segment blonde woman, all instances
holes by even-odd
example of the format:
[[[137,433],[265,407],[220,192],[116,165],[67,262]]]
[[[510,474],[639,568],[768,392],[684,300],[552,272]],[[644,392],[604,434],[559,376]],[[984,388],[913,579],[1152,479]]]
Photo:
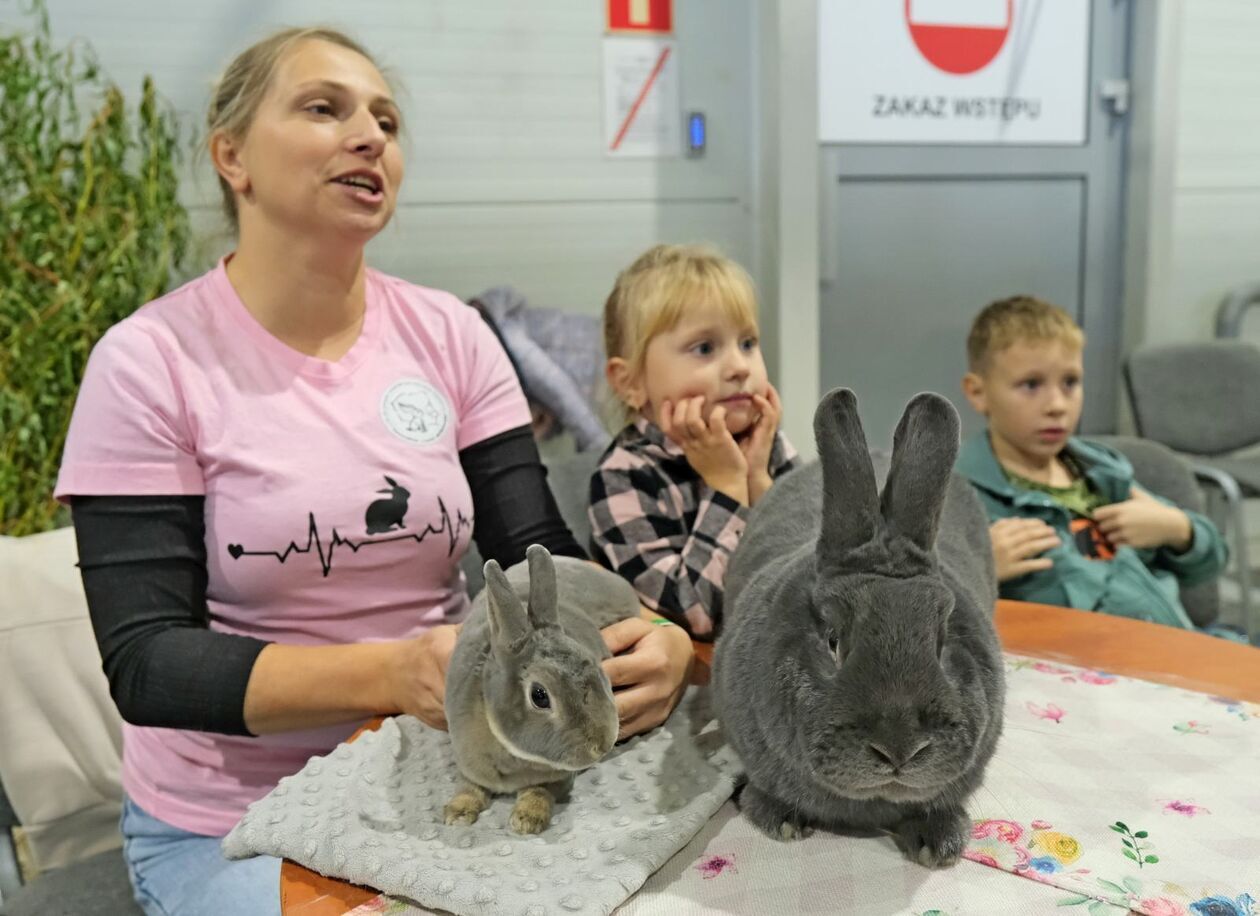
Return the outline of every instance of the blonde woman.
[[[210,104],[208,144],[239,243],[212,271],[141,309],[107,333],[90,358],[70,430],[56,496],[72,505],[86,593],[111,690],[124,718],[124,848],[137,898],[148,914],[279,913],[277,859],[226,862],[217,844],[249,805],[313,755],[327,752],[373,714],[409,713],[442,728],[444,673],[467,600],[457,563],[473,538],[483,555],[509,565],[533,542],[561,554],[584,555],[559,516],[531,437],[526,403],[501,347],[476,313],[452,296],[367,269],[363,249],[394,214],[403,178],[399,109],[388,84],[365,49],[334,30],[281,31],[246,50],[227,68]],[[652,727],[666,717],[684,690],[692,653],[685,632],[631,619],[605,632],[615,657],[607,663],[626,735]]]

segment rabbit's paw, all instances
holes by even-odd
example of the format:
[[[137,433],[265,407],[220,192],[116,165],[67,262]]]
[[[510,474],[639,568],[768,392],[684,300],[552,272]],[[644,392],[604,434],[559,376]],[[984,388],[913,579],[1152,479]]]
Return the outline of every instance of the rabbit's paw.
[[[920,817],[911,818],[901,822],[897,828],[898,844],[907,857],[928,868],[947,867],[956,864],[965,848],[968,822],[962,810],[949,809],[942,811],[930,811]]]
[[[509,820],[512,830],[519,834],[539,834],[550,824],[552,805],[552,795],[546,789],[539,787],[530,787],[520,791]]]
[[[813,832],[796,810],[786,805],[749,783],[744,788],[739,801],[739,805],[746,818],[756,827],[771,838],[782,841],[790,841],[805,838]]]
[[[489,797],[487,792],[480,787],[466,783],[444,808],[444,820],[447,825],[470,825],[476,822],[480,814],[489,805]]]

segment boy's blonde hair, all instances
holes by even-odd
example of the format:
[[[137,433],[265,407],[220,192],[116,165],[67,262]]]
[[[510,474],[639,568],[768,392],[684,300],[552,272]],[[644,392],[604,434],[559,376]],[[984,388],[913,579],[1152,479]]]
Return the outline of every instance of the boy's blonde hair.
[[[675,327],[687,308],[702,304],[716,305],[735,323],[757,328],[757,301],[753,280],[743,268],[708,245],[657,245],[647,251],[619,274],[604,307],[603,328],[606,357],[624,359],[633,377],[643,370],[648,345],[654,337]]]
[[[237,140],[243,138],[248,132],[277,67],[286,54],[300,43],[309,40],[325,41],[356,53],[374,65],[388,83],[389,79],[372,55],[360,44],[341,31],[325,27],[295,27],[281,29],[258,41],[237,55],[224,71],[214,86],[207,114],[207,140],[220,131]],[[234,193],[224,178],[219,176],[224,211],[233,229],[238,229],[238,215]]]
[[[1081,329],[1064,309],[1033,296],[1021,295],[993,302],[984,308],[973,320],[967,340],[967,353],[970,372],[982,374],[987,370],[991,356],[1018,342],[1058,342],[1077,349],[1084,348],[1085,337]]]

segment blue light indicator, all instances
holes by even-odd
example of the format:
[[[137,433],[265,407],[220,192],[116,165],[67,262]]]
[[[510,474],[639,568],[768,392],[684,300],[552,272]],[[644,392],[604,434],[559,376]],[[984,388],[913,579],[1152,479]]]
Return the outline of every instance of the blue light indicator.
[[[706,128],[705,115],[701,112],[693,112],[688,114],[688,151],[690,155],[699,155],[704,152],[706,144]]]

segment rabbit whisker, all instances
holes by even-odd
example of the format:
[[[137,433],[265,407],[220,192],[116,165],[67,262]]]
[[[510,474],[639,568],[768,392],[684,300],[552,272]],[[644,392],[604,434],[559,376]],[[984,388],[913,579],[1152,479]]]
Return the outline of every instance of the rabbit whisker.
[[[1008,819],[1015,820],[1014,813],[1006,803],[991,789],[987,785],[981,784],[980,789],[990,796]]]
[[[998,762],[1006,766],[1032,781],[1052,795],[1060,791],[1061,787],[1057,787],[1045,782],[1041,779],[1032,771],[1024,767],[1019,766],[995,753],[992,759],[993,762]]]
[[[1050,730],[1028,726],[1014,725],[1008,723],[1004,725],[1004,731],[1017,731],[1052,737],[1061,742],[1070,741],[1088,742],[1092,744],[1097,744],[1097,737],[1063,735],[1061,731]]]

